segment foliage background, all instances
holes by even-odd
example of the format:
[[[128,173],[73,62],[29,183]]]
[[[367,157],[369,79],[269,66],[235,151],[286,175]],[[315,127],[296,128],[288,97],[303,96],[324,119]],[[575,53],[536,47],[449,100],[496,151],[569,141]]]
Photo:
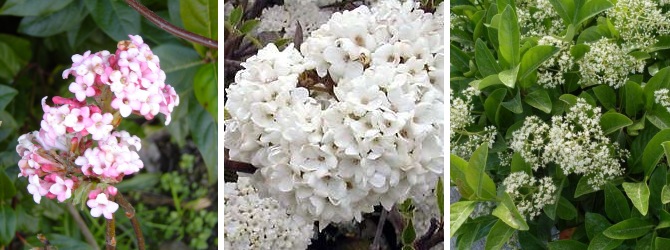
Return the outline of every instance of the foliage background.
[[[53,246],[63,249],[89,249],[74,218],[65,205],[44,198],[39,206],[26,191],[27,182],[26,178],[17,178],[19,158],[15,150],[17,136],[38,129],[43,112],[39,103],[44,96],[74,96],[66,90],[71,80],[62,79],[62,71],[71,66],[71,55],[104,50],[114,52],[118,41],[128,39],[127,34],[140,34],[160,58],[162,68],[167,74],[167,83],[173,86],[180,96],[180,105],[173,111],[171,124],[165,127],[163,116],[150,122],[136,115],[124,120],[120,128],[143,138],[142,157],[146,167],[140,174],[126,178],[119,188],[136,208],[149,249],[185,249],[216,249],[217,157],[217,51],[178,38],[160,29],[120,0],[59,0],[41,1],[19,0],[0,0],[0,105],[0,223],[0,249],[27,249],[42,245],[35,235],[43,234]],[[145,0],[140,2],[172,24],[217,41],[217,28],[218,4],[216,0]],[[115,216],[117,220],[117,245],[119,249],[135,249],[136,245],[130,224],[120,208]],[[79,212],[100,246],[104,243],[104,219],[91,217],[87,207]]]

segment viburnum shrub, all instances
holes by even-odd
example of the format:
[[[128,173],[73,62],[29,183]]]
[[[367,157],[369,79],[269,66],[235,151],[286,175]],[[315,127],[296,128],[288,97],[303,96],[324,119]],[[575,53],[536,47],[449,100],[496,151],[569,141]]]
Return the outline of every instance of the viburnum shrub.
[[[450,221],[451,237],[458,249],[471,249],[481,245],[488,249],[586,249],[644,248],[665,249],[670,241],[670,209],[670,186],[668,166],[670,149],[670,2],[650,0],[596,0],[572,1],[556,0],[500,1],[482,0],[472,1],[461,0],[451,2],[450,74],[450,152],[452,199]]]
[[[443,4],[437,5],[434,13],[423,11],[423,2],[384,0],[372,5],[333,13],[329,20],[310,33],[301,44],[291,44],[281,50],[272,42],[245,61],[226,92],[225,144],[230,160],[249,163],[257,168],[250,181],[259,192],[275,200],[292,216],[311,222],[318,221],[319,230],[331,223],[360,221],[378,205],[389,211],[409,198],[417,200],[435,199],[433,192],[443,171],[444,106],[443,75]],[[247,240],[259,237],[254,232],[242,233],[245,214],[226,221],[225,245],[240,248],[255,248],[264,243]],[[226,209],[236,209],[235,200],[234,193],[226,192]],[[412,246],[414,237],[402,242]]]
[[[160,67],[159,59],[143,41],[140,36],[129,35],[130,40],[120,41],[115,52],[102,51],[94,53],[88,51],[81,55],[72,56],[73,66],[65,70],[62,75],[64,79],[72,77],[74,81],[69,86],[69,91],[76,97],[70,98],[56,96],[51,99],[52,104],[48,104],[48,98],[44,97],[42,104],[44,115],[41,122],[40,130],[25,134],[19,137],[16,149],[21,158],[18,165],[20,169],[19,177],[26,177],[29,181],[28,190],[37,204],[44,197],[88,207],[93,218],[103,216],[108,220],[113,220],[113,214],[121,205],[132,215],[133,209],[118,191],[115,185],[122,181],[125,176],[139,172],[143,165],[138,153],[141,147],[140,138],[122,130],[117,130],[122,119],[132,114],[140,115],[150,120],[160,113],[165,115],[165,124],[170,123],[170,114],[179,103],[179,97],[173,88],[165,82],[166,75]]]

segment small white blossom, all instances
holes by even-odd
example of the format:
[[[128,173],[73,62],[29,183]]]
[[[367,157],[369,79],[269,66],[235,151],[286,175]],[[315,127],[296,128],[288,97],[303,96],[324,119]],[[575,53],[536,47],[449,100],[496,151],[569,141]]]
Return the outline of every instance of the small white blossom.
[[[583,86],[589,86],[599,84],[606,84],[616,89],[621,87],[626,83],[629,74],[643,72],[645,64],[643,60],[638,60],[627,54],[620,46],[604,38],[593,43],[589,43],[590,49],[578,62],[581,77],[580,84]]]
[[[555,203],[555,193],[557,189],[550,177],[545,177],[539,180],[532,176],[531,176],[524,172],[513,172],[503,181],[503,185],[505,188],[505,192],[508,193],[517,206],[520,214],[527,216],[531,219],[539,215],[543,207]]]

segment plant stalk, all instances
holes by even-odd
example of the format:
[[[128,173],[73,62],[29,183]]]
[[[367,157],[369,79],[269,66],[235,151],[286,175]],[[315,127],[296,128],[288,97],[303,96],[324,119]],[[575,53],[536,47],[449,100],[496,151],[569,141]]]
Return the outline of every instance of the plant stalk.
[[[132,205],[127,201],[123,195],[119,192],[117,195],[117,201],[124,210],[126,215],[130,220],[135,234],[137,239],[137,243],[138,249],[143,250],[145,249],[145,240],[138,220],[135,215],[135,211]]]

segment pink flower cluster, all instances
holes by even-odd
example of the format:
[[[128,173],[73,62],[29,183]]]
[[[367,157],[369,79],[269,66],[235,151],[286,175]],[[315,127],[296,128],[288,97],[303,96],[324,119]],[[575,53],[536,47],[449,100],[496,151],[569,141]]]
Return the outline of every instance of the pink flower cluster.
[[[82,55],[72,55],[73,66],[63,72],[63,79],[71,75],[75,76],[75,82],[71,83],[69,89],[79,101],[83,101],[88,97],[96,96],[105,88],[110,89],[114,96],[110,105],[119,112],[122,117],[128,117],[132,112],[143,116],[147,119],[151,119],[159,113],[166,115],[166,126],[171,120],[171,113],[175,106],[179,104],[179,97],[173,87],[165,83],[166,76],[164,71],[160,69],[159,59],[143,41],[140,36],[129,35],[131,40],[122,41],[117,44],[117,52],[112,55],[107,50],[91,54],[89,50]]]
[[[44,112],[40,130],[21,135],[16,149],[21,159],[18,164],[20,169],[19,177],[27,177],[29,182],[27,189],[37,204],[44,197],[62,202],[72,197],[75,192],[89,193],[86,197],[75,197],[73,203],[81,203],[87,198],[86,204],[91,208],[91,215],[95,217],[103,216],[110,219],[119,206],[113,200],[118,191],[113,185],[121,181],[124,176],[139,172],[143,165],[137,152],[141,149],[141,140],[125,131],[114,131],[115,127],[119,125],[122,117],[135,113],[151,119],[158,113],[166,114],[166,125],[170,120],[170,114],[179,101],[178,97],[173,88],[165,83],[165,73],[159,68],[159,60],[143,42],[141,37],[130,35],[132,40],[119,42],[117,52],[112,55],[106,51],[72,56],[73,65],[63,73],[64,78],[72,74],[76,79],[69,87],[75,98],[52,97],[53,105],[47,105],[47,96],[41,101]]]

